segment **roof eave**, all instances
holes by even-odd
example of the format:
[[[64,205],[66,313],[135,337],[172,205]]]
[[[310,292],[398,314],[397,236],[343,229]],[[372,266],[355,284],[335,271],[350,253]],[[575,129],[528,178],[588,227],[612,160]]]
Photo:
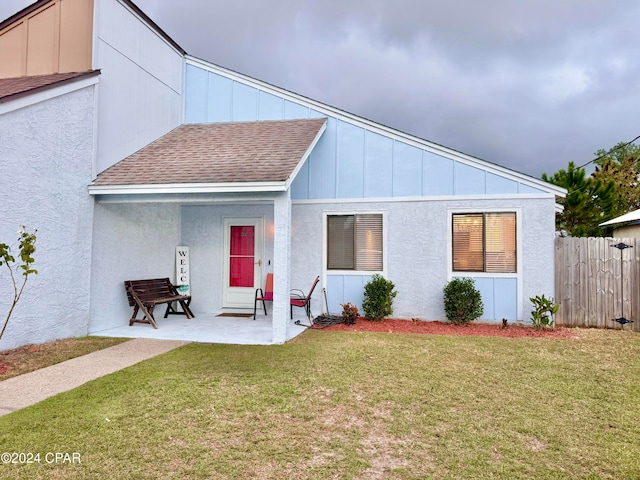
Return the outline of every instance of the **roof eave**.
[[[85,81],[83,85],[89,85],[97,83],[99,80],[91,80],[95,77],[98,77],[101,73],[100,68],[85,72],[81,72],[74,76],[49,83],[10,94],[0,97],[0,104],[8,103],[26,97],[33,96],[40,93],[45,92],[81,82],[81,81]]]
[[[210,193],[248,193],[271,192],[279,192],[286,191],[289,186],[287,181],[262,182],[240,182],[218,183],[202,183],[158,184],[116,185],[88,185],[88,191],[90,195],[126,195],[173,194]]]

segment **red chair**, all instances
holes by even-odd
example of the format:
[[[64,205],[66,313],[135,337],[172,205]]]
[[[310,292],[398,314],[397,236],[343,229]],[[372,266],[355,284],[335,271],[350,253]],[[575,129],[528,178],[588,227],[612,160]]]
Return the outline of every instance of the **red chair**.
[[[320,277],[318,275],[313,283],[308,295],[305,296],[303,291],[295,289],[291,291],[292,294],[290,300],[290,312],[291,320],[293,317],[293,307],[300,307],[304,308],[310,322],[311,322],[311,306],[310,308],[311,297],[315,288],[319,281]]]
[[[257,304],[258,302],[262,301],[265,314],[267,316],[266,301],[273,301],[273,273],[268,273],[266,278],[266,282],[264,291],[260,288],[256,289],[255,295],[254,306],[254,312],[253,319],[255,320],[256,316]]]

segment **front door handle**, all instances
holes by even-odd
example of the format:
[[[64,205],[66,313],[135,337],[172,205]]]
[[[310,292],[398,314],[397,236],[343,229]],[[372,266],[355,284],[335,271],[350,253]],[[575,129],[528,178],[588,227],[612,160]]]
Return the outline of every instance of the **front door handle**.
[[[261,259],[258,259],[258,261],[254,263],[257,264],[259,266],[263,265],[262,264]]]

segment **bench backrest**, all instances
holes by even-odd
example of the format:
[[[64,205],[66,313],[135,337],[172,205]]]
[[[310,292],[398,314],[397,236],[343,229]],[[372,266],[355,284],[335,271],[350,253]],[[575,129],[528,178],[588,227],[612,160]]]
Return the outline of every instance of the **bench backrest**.
[[[166,278],[139,280],[128,280],[124,282],[128,300],[130,306],[135,306],[135,301],[132,297],[129,288],[131,287],[142,302],[149,302],[155,299],[179,295],[167,276]]]

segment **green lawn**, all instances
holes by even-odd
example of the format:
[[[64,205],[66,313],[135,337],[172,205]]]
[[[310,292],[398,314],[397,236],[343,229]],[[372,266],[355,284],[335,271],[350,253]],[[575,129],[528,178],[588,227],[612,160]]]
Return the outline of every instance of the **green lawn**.
[[[602,478],[623,479],[640,478],[640,335],[631,332],[583,330],[575,340],[514,339],[309,331],[284,346],[232,346],[191,344],[0,419],[0,452],[40,452],[40,463],[0,465],[0,478],[166,479],[299,479],[528,478]],[[78,453],[81,463],[47,464],[47,452]]]

